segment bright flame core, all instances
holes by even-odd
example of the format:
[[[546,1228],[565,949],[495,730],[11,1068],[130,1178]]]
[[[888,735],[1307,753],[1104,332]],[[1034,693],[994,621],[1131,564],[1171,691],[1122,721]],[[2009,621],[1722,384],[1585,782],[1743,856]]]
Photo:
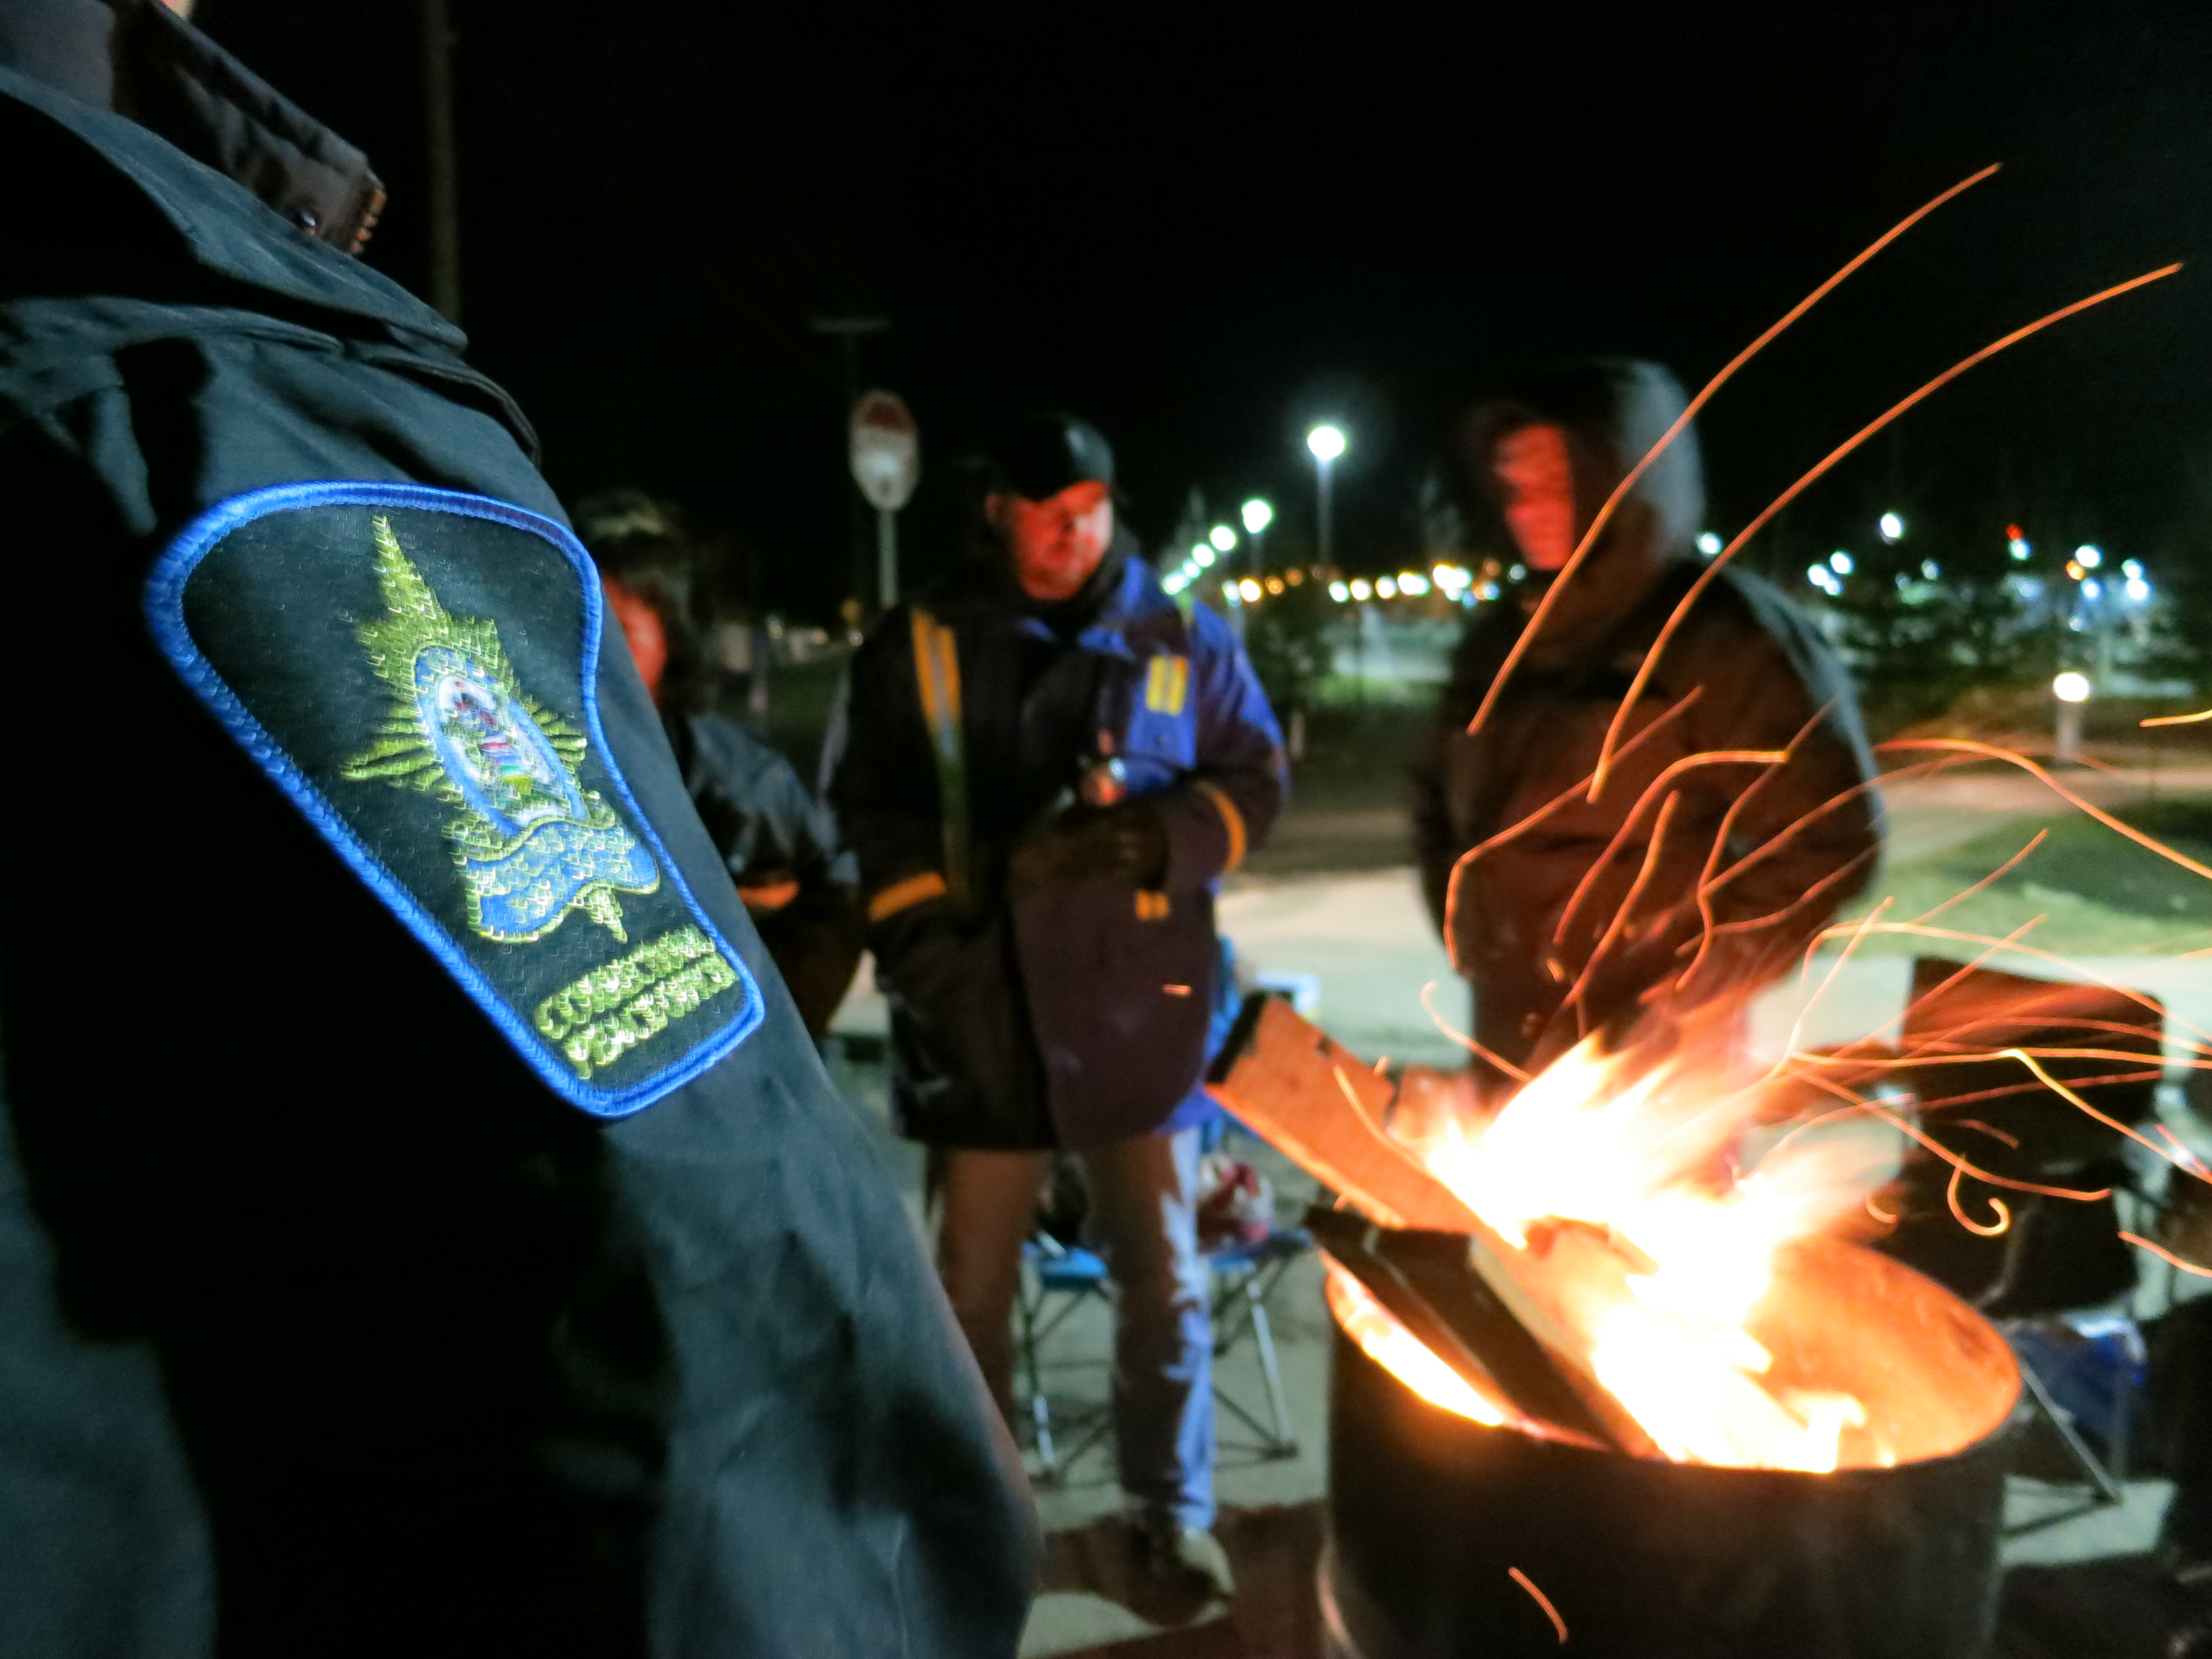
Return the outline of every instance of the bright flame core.
[[[1843,1431],[1867,1423],[1860,1401],[1848,1395],[1767,1383],[1772,1358],[1750,1328],[1774,1280],[1775,1254],[1788,1242],[1830,1229],[1856,1212],[1885,1171],[1879,1150],[1862,1135],[1789,1137],[1747,1174],[1735,1171],[1733,1155],[1758,1114],[1759,1097],[1668,1064],[1632,1079],[1591,1041],[1565,1056],[1522,1089],[1486,1127],[1470,1114],[1433,1114],[1392,1133],[1512,1246],[1559,1272],[1549,1279],[1597,1377],[1672,1460],[1821,1472],[1836,1468]],[[1418,1382],[1397,1358],[1407,1344],[1468,1395],[1474,1393],[1376,1304],[1366,1319],[1388,1322],[1394,1339],[1374,1338],[1352,1321],[1333,1279],[1330,1304],[1356,1341],[1425,1398],[1480,1421],[1496,1418],[1453,1401],[1425,1367]]]

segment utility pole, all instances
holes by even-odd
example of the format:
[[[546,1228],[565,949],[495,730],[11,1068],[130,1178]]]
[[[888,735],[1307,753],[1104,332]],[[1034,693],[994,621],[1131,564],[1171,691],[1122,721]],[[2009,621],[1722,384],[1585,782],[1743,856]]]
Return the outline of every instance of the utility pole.
[[[460,315],[459,231],[453,69],[453,40],[447,0],[423,0],[422,17],[429,195],[430,296],[434,307],[450,321],[459,323]]]

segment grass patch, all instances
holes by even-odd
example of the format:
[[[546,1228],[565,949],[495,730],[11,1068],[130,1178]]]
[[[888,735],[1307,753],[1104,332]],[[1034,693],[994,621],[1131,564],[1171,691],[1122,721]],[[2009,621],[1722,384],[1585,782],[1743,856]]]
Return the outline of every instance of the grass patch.
[[[1874,888],[1846,912],[1845,921],[1862,917],[1885,896],[1894,896],[1885,921],[1912,919],[1964,891],[2014,855],[2039,829],[2048,832],[2045,842],[1997,883],[1934,919],[1930,925],[1989,937],[2003,937],[2039,915],[2045,918],[2025,942],[2062,955],[2171,954],[2212,945],[2212,884],[2081,813],[2011,820],[2003,827],[1923,860],[1886,866]],[[2212,866],[2212,801],[2189,799],[2140,803],[2120,810],[2116,816],[2200,862]],[[1869,937],[1860,951],[1886,956],[1923,954],[1936,947],[1905,934]]]

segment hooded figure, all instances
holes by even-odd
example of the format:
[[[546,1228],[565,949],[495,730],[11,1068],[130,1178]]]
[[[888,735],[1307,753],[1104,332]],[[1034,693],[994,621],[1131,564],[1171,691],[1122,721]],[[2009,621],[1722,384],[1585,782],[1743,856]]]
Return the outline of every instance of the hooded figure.
[[[1595,801],[1588,794],[1605,734],[1646,654],[1703,568],[1692,544],[1705,507],[1695,438],[1685,430],[1623,500],[1475,735],[1468,728],[1547,588],[1610,493],[1686,407],[1681,388],[1658,365],[1611,359],[1550,369],[1468,417],[1455,436],[1453,479],[1472,523],[1499,525],[1530,570],[1528,582],[1470,623],[1415,775],[1415,839],[1425,896],[1459,969],[1474,985],[1475,1040],[1507,1067],[1537,1070],[1592,1030],[1622,1034],[1642,1017],[1725,1030],[1751,994],[1784,967],[1871,875],[1881,838],[1871,763],[1848,677],[1823,641],[1771,585],[1732,566],[1718,574],[1674,635],[1624,725],[1617,762]],[[1722,758],[1722,750],[1787,756],[1782,760]]]

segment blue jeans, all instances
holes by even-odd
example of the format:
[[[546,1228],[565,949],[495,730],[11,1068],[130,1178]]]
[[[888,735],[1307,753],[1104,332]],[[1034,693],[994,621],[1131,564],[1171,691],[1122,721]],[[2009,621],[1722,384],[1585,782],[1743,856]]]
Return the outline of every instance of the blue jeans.
[[[1115,1309],[1113,1408],[1120,1486],[1144,1519],[1206,1528],[1213,1520],[1212,1471],[1215,1455],[1209,1274],[1196,1239],[1198,1130],[1121,1139],[1079,1153],[1091,1203],[1085,1238],[1107,1261]],[[1020,1245],[1032,1232],[1048,1154],[943,1148],[933,1153],[931,1205],[937,1223],[939,1268],[952,1309],[994,1395],[1011,1421],[1014,1351],[1010,1317],[1019,1282]]]

